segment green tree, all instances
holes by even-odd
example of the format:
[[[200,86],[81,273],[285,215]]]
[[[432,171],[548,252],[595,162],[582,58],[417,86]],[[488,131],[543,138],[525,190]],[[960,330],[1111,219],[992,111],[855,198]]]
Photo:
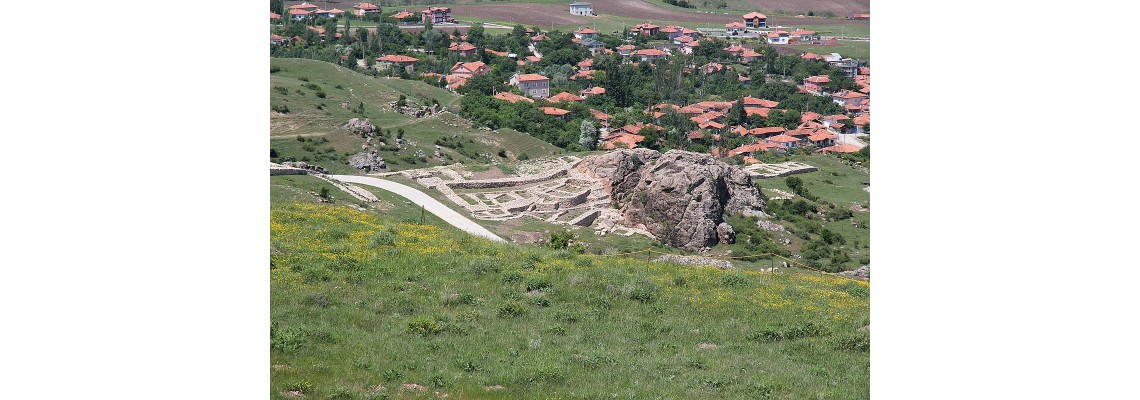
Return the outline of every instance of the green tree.
[[[578,144],[589,150],[595,149],[598,141],[598,130],[591,121],[583,120],[580,125],[579,134],[580,132]]]

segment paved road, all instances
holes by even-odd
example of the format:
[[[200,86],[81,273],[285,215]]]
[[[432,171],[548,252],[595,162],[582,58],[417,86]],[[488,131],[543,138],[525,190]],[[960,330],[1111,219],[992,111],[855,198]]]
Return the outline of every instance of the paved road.
[[[419,190],[399,183],[372,177],[348,175],[329,175],[330,178],[345,182],[361,184],[376,187],[399,195],[417,204],[424,206],[427,211],[434,214],[450,224],[466,232],[487,238],[494,241],[507,242],[490,231]]]

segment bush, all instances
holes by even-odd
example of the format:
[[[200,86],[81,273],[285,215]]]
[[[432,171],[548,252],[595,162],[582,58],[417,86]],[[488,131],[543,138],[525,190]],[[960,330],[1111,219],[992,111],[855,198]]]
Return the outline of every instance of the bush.
[[[270,74],[278,72],[282,70],[281,68],[275,65],[271,65]]]
[[[523,276],[519,272],[515,271],[510,271],[503,274],[502,281],[505,283],[513,283],[522,280]]]
[[[305,77],[299,77],[298,80],[305,82],[309,82],[309,78]]]
[[[648,281],[640,281],[633,284],[628,290],[628,297],[632,300],[638,301],[644,303],[651,303],[657,298],[660,288],[655,284]]]
[[[443,324],[436,320],[428,317],[419,317],[407,323],[406,332],[423,337],[442,333],[444,328]]]
[[[721,278],[721,282],[723,286],[730,287],[744,287],[748,286],[749,282],[748,278],[745,275],[728,273],[729,274],[724,274]]]
[[[499,305],[497,308],[497,312],[498,316],[505,318],[512,318],[522,316],[527,313],[526,309],[521,305],[517,303],[512,301],[508,301]]]
[[[327,96],[325,92],[319,90],[315,93],[318,98],[326,98],[326,96]]]
[[[548,241],[548,247],[555,249],[566,249],[569,245],[570,242],[574,237],[573,233],[567,230],[567,231],[558,232],[550,234]]]
[[[538,277],[536,278],[532,278],[527,280],[526,285],[526,291],[540,290],[550,288],[552,284],[544,278]]]
[[[283,114],[287,114],[291,111],[290,110],[287,105],[272,105],[271,108],[272,111],[277,112]]]
[[[527,153],[523,152],[516,159],[520,161],[529,160],[529,155],[528,157]]]
[[[274,86],[273,89],[275,91],[282,95],[287,95],[288,93],[288,88],[279,86]]]

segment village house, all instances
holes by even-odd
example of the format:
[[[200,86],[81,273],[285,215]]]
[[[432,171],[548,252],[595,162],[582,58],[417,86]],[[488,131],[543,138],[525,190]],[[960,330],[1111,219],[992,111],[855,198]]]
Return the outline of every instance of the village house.
[[[571,112],[567,110],[554,107],[541,107],[541,111],[546,115],[555,117],[560,120],[567,121],[571,118],[569,116]]]
[[[601,147],[603,149],[609,150],[619,148],[628,148],[630,149],[638,147],[638,143],[644,141],[645,137],[640,135],[623,132],[619,132],[619,133],[611,135],[603,139],[603,143]]]
[[[597,39],[598,35],[598,32],[588,27],[583,27],[578,30],[573,32],[575,38],[582,39],[588,38],[593,39]]]
[[[549,96],[549,87],[550,79],[544,76],[536,74],[516,74],[510,78],[510,84],[516,87],[529,96],[536,98],[545,98]]]
[[[684,35],[685,28],[679,26],[673,25],[669,25],[660,29],[660,32],[667,34],[669,40],[672,40],[680,36]]]
[[[593,67],[593,62],[594,62],[592,58],[587,58],[582,61],[578,62],[577,65],[578,69],[581,71],[591,70]]]
[[[870,18],[870,14],[868,13],[860,13],[858,14],[854,14],[852,15],[852,19],[861,20],[869,20]]]
[[[383,68],[389,68],[394,66],[399,67],[409,67],[414,66],[418,59],[412,57],[401,55],[384,55],[375,59],[378,69]]]
[[[313,16],[317,17],[332,18],[337,18],[343,15],[345,11],[334,8],[330,10],[321,10],[319,9],[313,12]]]
[[[561,92],[557,94],[548,98],[547,101],[551,103],[570,102],[580,102],[585,100],[585,98],[575,95],[569,92]]]
[[[290,5],[288,13],[294,21],[298,21],[313,17],[313,13],[319,9],[318,7],[307,2],[303,2],[303,3],[291,6]]]
[[[738,80],[742,85],[747,87],[751,86],[751,79],[748,77],[742,75],[738,75]]]
[[[747,49],[739,45],[735,44],[732,44],[727,47],[722,49],[731,55],[735,57],[739,57]]]
[[[610,127],[609,120],[613,118],[612,116],[604,112],[591,108],[589,111],[595,119],[597,119],[602,126]]]
[[[625,45],[619,46],[616,48],[620,56],[627,57],[631,55],[635,48],[635,46],[627,44]]]
[[[863,100],[868,99],[867,95],[854,91],[850,91],[844,90],[831,95],[834,102],[845,107],[852,105],[857,106],[862,105]]]
[[[728,151],[728,156],[733,157],[739,155],[749,156],[755,153],[771,151],[774,150],[780,152],[787,152],[788,147],[777,143],[760,142],[752,144],[744,145]]]
[[[660,31],[660,27],[656,25],[649,23],[643,23],[635,26],[630,30],[630,33],[640,35],[647,36],[651,36],[656,34]]]
[[[855,117],[852,122],[853,126],[852,132],[858,134],[865,134],[870,133],[864,128],[870,124],[870,113],[866,113]]]
[[[598,71],[591,69],[589,70],[585,70],[579,71],[574,75],[570,76],[569,79],[573,81],[577,81],[581,80],[586,81],[593,80],[593,75]]]
[[[767,39],[769,44],[788,44],[789,42],[790,35],[788,32],[781,30],[777,30],[766,34]]]
[[[817,39],[816,32],[808,30],[801,29],[797,29],[790,33],[792,39],[803,42],[810,42]]]
[[[789,148],[793,148],[803,143],[806,139],[803,139],[787,135],[788,134],[781,134],[766,139],[767,142],[772,143],[779,144],[785,146]]]
[[[592,7],[592,4],[587,2],[575,2],[570,4],[570,12],[572,15],[587,16],[594,16],[596,15]]]
[[[519,101],[525,101],[530,103],[534,103],[534,100],[514,93],[508,92],[501,92],[492,97],[496,99],[507,101],[513,104]]]
[[[820,60],[824,59],[819,55],[814,53],[808,52],[804,52],[806,53],[801,54],[801,58],[807,60]]]
[[[600,86],[597,86],[582,90],[581,89],[580,93],[583,98],[587,98],[592,95],[602,95],[606,93],[606,89]]]
[[[401,20],[415,16],[414,15],[414,13],[410,12],[405,9],[405,10],[398,12],[395,14],[390,15],[390,17],[397,20]]]
[[[481,61],[477,61],[475,62],[457,62],[450,70],[449,75],[461,77],[467,79],[471,78],[475,76],[484,74],[489,72],[491,68]]]
[[[454,42],[449,46],[448,50],[450,54],[455,54],[464,57],[472,55],[477,53],[477,47],[467,42]]]
[[[421,18],[423,23],[431,22],[433,24],[445,22],[455,22],[451,16],[451,9],[448,7],[429,7],[421,12]]]
[[[358,4],[353,6],[353,14],[357,16],[365,16],[369,14],[381,12],[381,8],[375,5],[366,2],[362,2]]]
[[[778,106],[780,102],[777,102],[765,99],[750,97],[752,96],[745,96],[743,99],[743,105],[745,109],[752,108],[774,108]]]
[[[279,20],[281,19],[281,15],[273,12],[270,12],[270,20]]]
[[[754,61],[759,60],[763,55],[750,49],[747,49],[740,53],[740,59],[741,63],[748,63]]]
[[[822,147],[830,146],[834,145],[837,137],[833,134],[825,130],[821,130],[808,136],[807,140],[810,144],[815,146]]]
[[[804,79],[804,89],[809,92],[815,94],[824,94],[829,89],[830,79],[828,75],[820,75],[816,76],[812,76]]]
[[[745,26],[749,28],[767,28],[766,21],[767,17],[763,14],[756,12],[752,12],[742,16],[745,22]]]
[[[725,28],[726,34],[731,35],[738,35],[742,33],[748,33],[744,23],[736,21],[729,23],[725,24]]]
[[[596,39],[592,38],[584,38],[579,40],[578,44],[586,48],[590,53],[592,57],[604,52],[605,47],[604,43]]]
[[[281,45],[285,43],[286,39],[285,37],[279,35],[273,34],[271,34],[271,44],[274,45]]]
[[[643,50],[638,50],[633,53],[633,56],[638,57],[640,61],[651,61],[659,59],[667,58],[667,53],[661,50],[655,49],[641,49]]]

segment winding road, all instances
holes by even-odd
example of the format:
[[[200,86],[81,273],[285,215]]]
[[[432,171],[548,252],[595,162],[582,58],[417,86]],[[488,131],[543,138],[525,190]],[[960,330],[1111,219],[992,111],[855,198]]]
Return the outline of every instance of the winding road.
[[[394,193],[423,206],[427,210],[452,225],[463,231],[495,241],[502,242],[506,241],[480,225],[419,190],[409,186],[394,182],[373,177],[349,175],[328,175],[329,178],[345,182],[360,184],[379,188]]]

